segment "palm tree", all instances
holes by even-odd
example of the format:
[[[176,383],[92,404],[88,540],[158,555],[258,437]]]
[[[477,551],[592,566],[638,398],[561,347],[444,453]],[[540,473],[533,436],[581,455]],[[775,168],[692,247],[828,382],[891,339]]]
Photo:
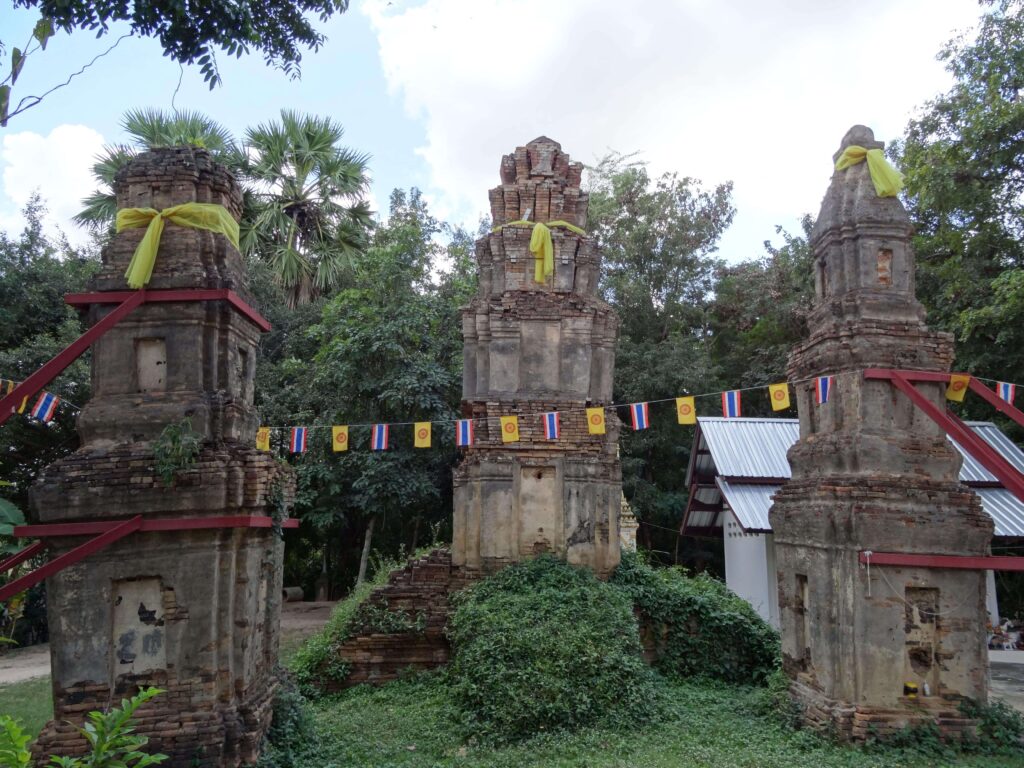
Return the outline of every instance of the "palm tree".
[[[156,109],[139,109],[126,112],[120,124],[131,138],[130,143],[105,146],[91,169],[101,187],[83,200],[84,208],[74,218],[75,222],[94,231],[102,231],[112,226],[116,213],[116,200],[112,189],[115,174],[140,152],[159,147],[190,145],[209,149],[223,161],[237,156],[237,148],[230,132],[213,120],[198,112],[186,112],[169,113]]]
[[[247,191],[247,210],[241,225],[242,252],[267,260],[287,293],[292,306],[310,301],[322,292],[338,286],[352,269],[357,256],[364,251],[373,222],[365,194],[369,185],[367,170],[368,156],[339,145],[344,133],[343,127],[329,118],[306,115],[282,109],[280,120],[260,125],[247,131],[243,149],[236,153],[234,165]]]

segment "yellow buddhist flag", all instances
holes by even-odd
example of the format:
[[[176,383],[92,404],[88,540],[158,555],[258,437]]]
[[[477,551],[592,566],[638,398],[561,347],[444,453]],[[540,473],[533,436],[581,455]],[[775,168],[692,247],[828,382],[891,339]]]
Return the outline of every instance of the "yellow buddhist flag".
[[[692,425],[696,423],[696,419],[695,398],[692,396],[676,397],[677,418],[680,425]]]
[[[414,448],[429,448],[431,445],[431,422],[416,422],[414,426]]]
[[[264,451],[270,451],[270,427],[259,427],[256,433],[256,449]]]
[[[519,434],[518,417],[514,415],[510,416],[504,416],[500,417],[502,443],[518,442],[520,438]]]
[[[605,434],[605,412],[603,407],[586,408],[586,414],[588,430],[589,434]]]
[[[777,411],[789,409],[791,405],[789,391],[788,383],[782,382],[783,383],[773,384],[768,386],[772,410]]]
[[[8,395],[12,393],[15,387],[15,382],[12,380],[0,379],[0,396],[4,395]]]
[[[971,377],[965,374],[951,374],[949,382],[946,392],[946,399],[957,402],[963,402]]]
[[[23,414],[26,409],[29,397],[25,396],[22,400],[21,404],[18,408],[18,413]]]
[[[342,426],[332,426],[332,450],[335,452],[347,451],[349,447],[349,428],[346,424]]]

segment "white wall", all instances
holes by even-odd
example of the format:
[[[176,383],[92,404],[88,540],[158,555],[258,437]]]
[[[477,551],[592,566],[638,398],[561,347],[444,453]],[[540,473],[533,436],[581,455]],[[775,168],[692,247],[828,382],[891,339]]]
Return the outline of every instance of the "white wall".
[[[779,628],[778,594],[773,541],[770,534],[745,534],[727,505],[723,512],[724,526],[723,530],[725,557],[726,581],[728,587],[738,595],[747,600],[758,613],[774,627]]]
[[[990,570],[986,572],[986,606],[990,623],[994,626],[998,626],[1000,618],[998,608],[994,571]]]

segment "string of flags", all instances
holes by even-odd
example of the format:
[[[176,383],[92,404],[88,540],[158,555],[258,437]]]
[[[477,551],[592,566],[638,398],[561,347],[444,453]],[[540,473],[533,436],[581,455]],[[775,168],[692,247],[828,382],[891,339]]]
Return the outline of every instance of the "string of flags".
[[[742,417],[742,393],[766,387],[750,387],[714,393],[682,396],[651,401],[584,408],[588,434],[599,435],[606,433],[606,409],[628,406],[632,430],[639,431],[650,428],[650,404],[674,401],[678,425],[693,425],[697,423],[696,398],[720,395],[723,418],[738,418]],[[791,406],[790,386],[813,380],[815,403],[820,406],[827,404],[835,385],[835,374],[790,382],[781,382],[766,386],[772,411],[788,410]],[[410,421],[397,424],[345,425],[331,425],[332,449],[335,453],[349,450],[351,426],[371,426],[371,450],[384,451],[389,449],[392,426],[406,426]],[[272,431],[289,430],[289,452],[297,454],[305,453],[309,446],[309,431],[324,428],[317,426],[278,427],[261,426],[257,431],[256,446],[258,450],[270,451]],[[61,403],[80,410],[49,391],[40,393],[30,412],[31,417],[45,423],[52,421]],[[562,417],[573,409],[540,413],[544,439],[557,440],[561,438]],[[462,448],[473,447],[475,440],[475,418],[454,420],[456,446]],[[972,377],[967,374],[951,374],[945,394],[950,401],[963,402]],[[453,422],[413,422],[414,448],[431,448],[433,443],[433,424]],[[519,415],[499,416],[502,443],[511,443],[520,441]],[[1012,406],[1015,400],[1017,384],[976,377],[981,381],[993,383],[998,397]],[[19,382],[0,378],[0,397],[11,394]],[[16,411],[23,415],[28,407],[29,397],[25,396]]]
[[[690,395],[651,401],[585,408],[585,419],[589,435],[606,434],[606,409],[628,406],[631,426],[637,432],[651,427],[649,406],[653,403],[674,401],[679,425],[693,425],[697,423],[696,398],[720,395],[723,418],[738,418],[742,417],[742,392],[765,388],[751,387],[699,395]],[[772,409],[777,412],[791,408],[790,386],[813,381],[814,401],[819,406],[826,405],[835,386],[836,375],[826,375],[798,381],[771,384],[766,387]],[[407,426],[410,422],[396,424],[346,425],[332,425],[332,448],[335,453],[349,450],[349,430],[351,426],[371,426],[371,449],[375,451],[388,450],[391,426]],[[261,427],[257,434],[257,448],[270,451],[271,430],[291,429],[291,453],[304,453],[307,448],[306,434],[310,427]],[[561,436],[562,417],[573,409],[540,413],[544,440],[558,440]],[[455,446],[462,448],[471,447],[475,440],[475,419],[456,419],[455,423]],[[512,443],[520,440],[520,417],[516,415],[499,416],[502,443]],[[433,423],[453,422],[412,422],[415,448],[431,448]],[[949,399],[962,402],[970,381],[970,375],[952,374],[946,395]],[[997,396],[1012,405],[1015,396],[1016,384],[995,381]]]
[[[47,424],[52,420],[61,401],[60,397],[48,392],[42,392],[30,412],[32,417]],[[0,398],[12,393],[19,382],[7,379],[0,379]],[[29,396],[25,396],[17,409],[17,413],[24,414],[28,406]]]

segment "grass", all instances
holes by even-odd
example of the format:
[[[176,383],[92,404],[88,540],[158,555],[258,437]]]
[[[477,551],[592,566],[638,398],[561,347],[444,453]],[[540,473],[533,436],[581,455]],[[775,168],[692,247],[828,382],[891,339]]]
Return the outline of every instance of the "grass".
[[[768,710],[763,690],[722,684],[662,682],[663,692],[670,702],[663,720],[627,732],[593,728],[572,734],[540,734],[523,743],[507,746],[481,744],[466,736],[441,674],[423,675],[375,689],[362,686],[312,704],[315,738],[295,768],[531,768],[678,768],[691,765],[724,768],[900,768],[904,766],[959,766],[974,768],[1020,768],[1021,757],[939,757],[890,749],[870,751],[837,745],[808,732],[788,729]]]
[[[0,713],[11,715],[21,722],[22,727],[35,738],[52,716],[52,694],[50,677],[46,676],[8,685],[0,686]]]

